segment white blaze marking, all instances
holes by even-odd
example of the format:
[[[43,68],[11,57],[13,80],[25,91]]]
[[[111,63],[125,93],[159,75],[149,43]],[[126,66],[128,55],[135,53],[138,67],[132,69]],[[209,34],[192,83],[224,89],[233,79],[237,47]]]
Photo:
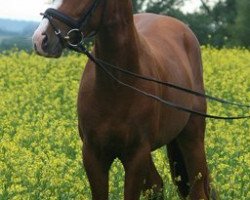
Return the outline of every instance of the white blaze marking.
[[[32,41],[33,39],[33,44],[35,44],[38,52],[42,54],[46,54],[45,53],[42,49],[42,43],[45,37],[45,35],[43,35],[47,29],[49,25],[49,23],[48,19],[44,18],[41,22],[39,26],[36,30],[33,36]]]
[[[60,7],[62,5],[63,1],[64,0],[57,0],[53,3],[52,7],[56,9]]]

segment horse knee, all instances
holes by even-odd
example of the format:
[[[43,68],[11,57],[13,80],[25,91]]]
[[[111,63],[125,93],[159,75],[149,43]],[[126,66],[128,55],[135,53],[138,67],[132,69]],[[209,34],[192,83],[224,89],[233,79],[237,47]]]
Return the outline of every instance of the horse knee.
[[[143,187],[144,194],[148,199],[153,200],[163,200],[163,181],[156,168],[153,162],[151,156],[150,158],[150,162],[149,162],[147,175],[144,184],[144,189]]]
[[[163,181],[155,167],[154,168],[150,168],[150,169],[147,173],[147,175],[145,183],[146,189],[154,188],[158,189],[157,188],[161,189],[163,186]]]
[[[125,170],[125,200],[138,200],[140,197],[141,192],[144,190],[145,184],[146,183],[148,183],[148,175],[150,171],[150,163],[151,159],[150,150],[150,146],[144,144],[144,145],[137,148],[132,154],[128,154],[128,156],[126,156],[121,160],[124,166]]]
[[[86,172],[90,185],[91,189],[92,197],[93,200],[107,200],[108,198],[108,172],[112,162],[108,162],[103,159],[98,158],[92,150],[91,152],[91,148],[84,148],[83,153],[83,162]]]

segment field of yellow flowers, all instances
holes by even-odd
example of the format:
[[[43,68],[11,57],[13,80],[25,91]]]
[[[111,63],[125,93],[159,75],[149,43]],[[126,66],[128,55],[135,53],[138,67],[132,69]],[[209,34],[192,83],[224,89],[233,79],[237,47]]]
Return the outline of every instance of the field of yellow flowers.
[[[0,200],[29,200],[60,199],[64,200],[73,199],[89,200],[91,195],[85,172],[82,166],[81,151],[81,143],[77,131],[76,100],[79,81],[87,57],[74,54],[67,55],[59,59],[47,59],[23,52],[13,51],[0,54]],[[206,143],[206,149],[209,166],[213,180],[213,184],[219,193],[222,200],[250,200],[250,120],[228,121],[207,120]],[[218,50],[207,47],[202,48],[204,64],[204,76],[207,93],[232,100],[249,103],[250,97],[250,51],[242,49],[226,49]],[[165,186],[164,190],[166,199],[177,200],[178,198],[171,180],[164,148],[153,153],[156,165],[164,181]],[[124,172],[118,159],[113,165],[110,174],[110,200],[122,200]],[[224,106],[217,103],[209,102],[209,113],[219,115],[226,115],[249,114],[247,110],[243,110],[236,107]]]

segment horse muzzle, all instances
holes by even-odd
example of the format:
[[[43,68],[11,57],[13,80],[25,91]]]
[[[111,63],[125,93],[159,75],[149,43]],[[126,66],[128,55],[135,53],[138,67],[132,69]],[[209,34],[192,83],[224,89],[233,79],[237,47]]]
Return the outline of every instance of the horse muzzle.
[[[52,57],[57,58],[61,56],[63,49],[63,47],[59,39],[54,34],[53,30],[50,30],[49,23],[50,22],[46,19],[43,19],[41,23],[35,32],[32,39],[35,52],[39,55],[46,57]]]

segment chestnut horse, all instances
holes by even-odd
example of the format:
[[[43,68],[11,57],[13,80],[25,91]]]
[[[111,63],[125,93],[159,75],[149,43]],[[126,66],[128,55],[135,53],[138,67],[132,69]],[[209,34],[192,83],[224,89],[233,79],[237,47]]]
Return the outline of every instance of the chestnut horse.
[[[109,170],[114,159],[119,158],[125,168],[125,185],[124,196],[125,200],[138,200],[142,191],[152,189],[154,194],[151,194],[150,199],[163,199],[163,182],[152,160],[151,152],[166,145],[173,180],[177,186],[181,199],[188,197],[193,200],[210,199],[210,193],[209,176],[204,147],[205,123],[204,117],[184,112],[167,106],[138,94],[134,91],[120,85],[108,77],[106,73],[89,60],[86,65],[81,81],[78,96],[78,113],[79,131],[83,144],[83,161],[91,187],[93,200],[108,200],[108,182]],[[87,12],[95,0],[62,0],[56,9],[64,15],[76,20],[81,19],[84,13],[88,13],[89,20],[80,27],[81,32],[86,35],[93,31],[97,31],[93,53],[97,58],[135,73],[156,78],[160,80],[165,80],[196,91],[204,93],[203,73],[200,49],[198,41],[188,26],[173,18],[154,14],[138,14],[133,16],[131,0],[100,0],[91,13]],[[191,109],[206,113],[206,100],[183,92],[141,80],[130,78],[119,72],[111,70],[112,74],[120,80],[150,93]],[[65,34],[70,30],[69,26],[55,18],[49,18],[45,17],[33,36],[34,45],[38,54],[47,57],[60,57],[65,44],[53,31],[55,24]]]

